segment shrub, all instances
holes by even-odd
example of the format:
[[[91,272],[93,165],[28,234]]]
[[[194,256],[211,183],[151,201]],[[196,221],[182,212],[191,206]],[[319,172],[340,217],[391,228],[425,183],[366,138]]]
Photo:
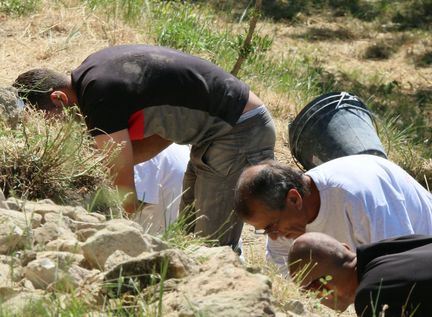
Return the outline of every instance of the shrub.
[[[77,203],[82,202],[98,190],[101,186],[105,186],[108,182],[108,174],[106,169],[100,162],[105,158],[105,154],[97,151],[93,146],[93,142],[82,123],[75,120],[73,112],[66,114],[65,120],[47,119],[42,112],[31,109],[27,109],[21,113],[20,120],[16,128],[11,128],[4,119],[0,117],[0,185],[6,196],[14,196],[26,199],[40,199],[49,198],[58,203]]]

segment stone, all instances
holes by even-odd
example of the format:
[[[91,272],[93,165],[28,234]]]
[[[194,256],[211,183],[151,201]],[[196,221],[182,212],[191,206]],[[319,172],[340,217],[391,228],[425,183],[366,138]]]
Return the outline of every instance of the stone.
[[[147,252],[163,248],[163,244],[159,244],[160,240],[153,239],[153,237],[143,234],[141,227],[137,224],[138,228],[129,225],[130,222],[111,222],[110,220],[105,228],[99,231],[85,241],[82,245],[83,253],[87,260],[93,268],[101,269],[103,268],[108,257],[117,250],[122,251],[128,255],[133,257],[138,255],[143,252]]]
[[[104,265],[104,270],[107,271],[111,270],[113,268],[119,264],[120,264],[129,260],[133,258],[121,250],[117,250],[108,257]]]
[[[85,229],[81,229],[75,232],[76,235],[78,240],[81,242],[87,241],[86,240],[97,232],[98,232],[98,230],[94,228],[83,228]]]
[[[165,292],[163,297],[164,311],[164,316],[194,316],[198,315],[213,316],[257,317],[266,316],[275,316],[276,313],[271,303],[271,282],[265,275],[248,273],[240,263],[236,254],[229,247],[221,247],[214,250],[208,250],[212,248],[197,248],[194,257],[200,259],[201,266],[200,272],[181,280],[175,292]]]
[[[48,258],[39,258],[28,263],[24,270],[24,276],[33,284],[35,288],[40,289],[46,289],[47,286],[55,281],[58,275],[57,273],[58,271],[56,263],[52,260]]]
[[[6,201],[5,195],[4,194],[2,190],[0,188],[0,204],[5,201]]]
[[[26,201],[22,203],[22,205],[21,210],[24,211],[31,212],[39,214],[43,216],[48,213],[61,213],[62,211],[65,207],[63,206],[57,205],[50,203],[42,202]]]
[[[97,219],[101,222],[105,222],[106,220],[106,216],[102,214],[94,212],[92,212],[88,214],[94,217],[99,218]]]
[[[0,263],[0,285],[3,286],[12,286],[12,279],[13,281],[11,266],[7,264]]]
[[[99,223],[101,222],[99,218],[89,214],[87,214],[77,213],[76,216],[74,220],[89,223]]]
[[[25,247],[25,245],[29,243],[29,238],[25,231],[14,223],[8,219],[0,220],[0,254],[9,254],[17,250],[19,250]]]
[[[70,287],[74,288],[80,284],[83,275],[84,277],[89,270],[80,267],[82,260],[76,255],[64,252],[42,252],[38,254],[37,259],[36,259],[28,263],[24,270],[24,276],[38,289],[46,289],[49,287],[56,287],[60,282],[62,287],[67,289]]]
[[[70,229],[59,224],[54,222],[47,222],[40,227],[33,230],[33,238],[35,244],[44,245],[51,241],[61,238],[63,240],[72,240],[76,241],[76,238],[74,234]]]
[[[85,229],[93,229],[97,231],[106,228],[107,224],[106,223],[96,222],[95,223],[89,222],[78,221],[71,219],[69,222],[69,228],[74,232],[76,232]]]
[[[183,278],[193,273],[197,273],[199,269],[196,262],[192,260],[184,252],[174,249],[164,250],[164,251],[149,253],[145,253],[137,257],[125,261],[117,265],[105,272],[104,278],[105,282],[114,283],[121,277],[122,281],[120,284],[120,289],[115,290],[115,294],[127,292],[137,292],[150,285],[151,282],[156,283],[161,279],[161,275],[164,274],[164,279]]]
[[[86,260],[82,254],[77,254],[68,252],[60,251],[42,251],[44,252],[39,252],[38,251],[36,259],[46,258],[50,259],[54,261],[62,268],[71,266],[72,264],[76,264],[82,266],[86,266],[87,264]]]
[[[5,204],[5,209],[15,210],[17,211],[21,211],[21,208],[23,204],[23,201],[19,199],[13,197],[9,197],[6,201],[2,202]]]
[[[25,266],[30,262],[36,259],[37,257],[37,253],[34,251],[30,250],[26,250],[21,254],[20,259],[22,267],[23,266]]]
[[[2,309],[1,312],[6,316],[24,316],[21,312],[26,306],[32,303],[43,301],[49,297],[43,292],[39,290],[29,290],[22,287],[16,287],[12,288],[4,287],[0,287],[0,301],[2,305]]]
[[[81,243],[77,240],[75,238],[66,240],[61,238],[58,239],[54,240],[53,240],[47,243],[45,247],[47,251],[62,251],[79,254],[82,254]]]
[[[10,220],[24,230],[31,228],[36,228],[40,226],[41,224],[42,218],[40,215],[29,212],[22,212],[8,209],[0,208],[0,223],[6,219]]]
[[[8,123],[12,128],[17,125],[19,116],[19,112],[23,109],[24,105],[23,101],[18,97],[17,90],[12,87],[0,87],[0,116],[5,117]]]
[[[303,315],[306,311],[303,303],[297,300],[288,300],[284,305],[284,309],[289,311],[298,315]]]

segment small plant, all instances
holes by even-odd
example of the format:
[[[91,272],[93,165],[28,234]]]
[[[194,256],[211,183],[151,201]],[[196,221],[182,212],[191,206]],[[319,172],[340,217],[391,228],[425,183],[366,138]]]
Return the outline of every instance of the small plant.
[[[207,237],[200,237],[194,234],[192,228],[194,227],[196,220],[194,212],[182,212],[175,222],[169,225],[163,234],[161,238],[173,247],[184,250],[191,246],[216,245],[216,240],[212,240]]]

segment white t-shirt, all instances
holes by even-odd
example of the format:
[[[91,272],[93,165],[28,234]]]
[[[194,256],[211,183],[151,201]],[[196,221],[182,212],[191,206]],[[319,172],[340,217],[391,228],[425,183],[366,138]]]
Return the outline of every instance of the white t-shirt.
[[[178,215],[182,191],[182,186],[184,174],[189,160],[190,151],[189,146],[185,145],[171,144],[170,146],[148,161],[135,165],[134,170],[134,177],[136,190],[138,199],[147,203],[159,206],[159,210],[165,214],[165,224],[168,225],[174,222]]]
[[[307,232],[323,232],[351,246],[354,251],[357,246],[378,241],[384,239],[407,234],[432,234],[432,195],[404,170],[390,161],[373,155],[354,155],[335,159],[309,170],[306,174],[312,178],[319,191],[321,204],[317,218],[305,227]],[[279,265],[285,262],[292,239],[279,239],[275,241],[268,239],[267,248],[267,256]]]

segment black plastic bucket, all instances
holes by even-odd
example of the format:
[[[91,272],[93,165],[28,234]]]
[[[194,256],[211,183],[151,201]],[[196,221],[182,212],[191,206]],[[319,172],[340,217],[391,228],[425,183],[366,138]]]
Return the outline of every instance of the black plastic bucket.
[[[312,168],[322,163],[339,157],[357,154],[372,154],[387,158],[387,157],[376,131],[371,113],[367,107],[358,97],[346,92],[331,92],[315,99],[305,106],[289,126],[289,139],[290,149],[293,156],[306,169]]]

